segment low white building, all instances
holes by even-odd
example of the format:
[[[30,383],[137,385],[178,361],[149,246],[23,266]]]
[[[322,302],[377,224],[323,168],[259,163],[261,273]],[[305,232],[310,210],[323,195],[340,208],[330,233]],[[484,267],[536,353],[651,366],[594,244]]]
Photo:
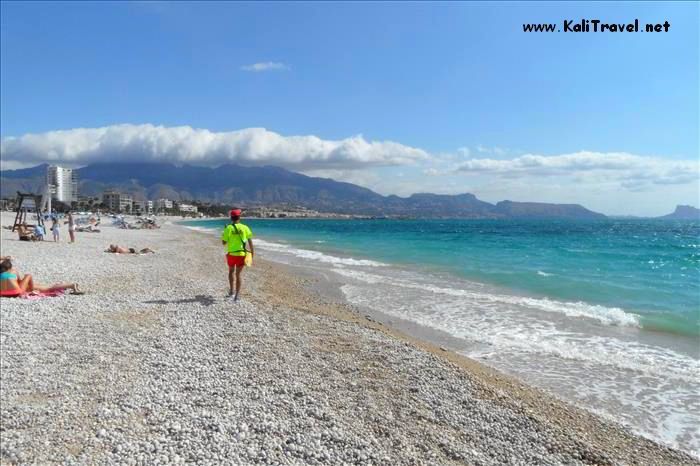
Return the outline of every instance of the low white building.
[[[172,209],[173,207],[173,201],[168,199],[165,199],[161,198],[156,201],[155,206],[158,211],[159,211],[167,209]]]
[[[199,211],[198,210],[197,206],[188,204],[178,204],[178,208],[180,212],[185,212],[196,213]]]
[[[122,193],[115,191],[105,191],[102,196],[103,202],[112,212],[131,213],[133,206],[133,199],[131,195]]]
[[[134,201],[133,205],[134,211],[137,211],[143,214],[152,214],[153,212],[154,202],[150,200],[141,200],[137,201]]]

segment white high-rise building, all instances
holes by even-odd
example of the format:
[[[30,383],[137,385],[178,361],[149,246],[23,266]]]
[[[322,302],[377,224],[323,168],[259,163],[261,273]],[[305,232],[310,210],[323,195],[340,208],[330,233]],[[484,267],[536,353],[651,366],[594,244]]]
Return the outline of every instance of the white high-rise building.
[[[78,191],[77,174],[73,169],[50,165],[47,170],[47,182],[52,198],[67,204],[78,201]]]

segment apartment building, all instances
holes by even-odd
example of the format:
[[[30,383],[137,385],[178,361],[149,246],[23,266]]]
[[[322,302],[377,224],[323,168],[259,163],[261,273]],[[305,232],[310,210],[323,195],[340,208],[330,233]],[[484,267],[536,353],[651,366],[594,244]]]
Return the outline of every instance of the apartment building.
[[[133,199],[131,195],[122,193],[117,191],[105,191],[102,197],[102,201],[111,212],[131,213],[133,209]]]
[[[67,204],[78,201],[78,189],[77,174],[72,168],[66,168],[54,165],[50,165],[47,169],[46,180],[51,198]]]

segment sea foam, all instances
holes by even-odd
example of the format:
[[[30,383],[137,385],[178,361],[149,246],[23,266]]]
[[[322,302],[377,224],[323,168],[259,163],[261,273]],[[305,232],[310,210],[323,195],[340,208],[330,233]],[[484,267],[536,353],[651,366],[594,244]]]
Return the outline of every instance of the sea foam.
[[[264,240],[256,239],[256,244],[265,250],[275,252],[279,252],[292,255],[299,258],[333,265],[348,266],[383,267],[387,266],[388,264],[370,260],[362,259],[356,259],[345,257],[340,257],[326,254],[316,251],[297,248],[284,244],[272,242]]]
[[[537,298],[477,291],[437,286],[427,283],[413,282],[380,275],[373,274],[363,271],[341,269],[334,272],[344,276],[368,283],[386,283],[396,286],[416,289],[438,294],[468,298],[476,302],[489,302],[516,305],[537,309],[541,311],[564,314],[570,317],[584,317],[595,320],[605,325],[612,325],[640,327],[640,316],[636,314],[627,312],[619,308],[602,306],[581,302],[565,302],[544,298]]]

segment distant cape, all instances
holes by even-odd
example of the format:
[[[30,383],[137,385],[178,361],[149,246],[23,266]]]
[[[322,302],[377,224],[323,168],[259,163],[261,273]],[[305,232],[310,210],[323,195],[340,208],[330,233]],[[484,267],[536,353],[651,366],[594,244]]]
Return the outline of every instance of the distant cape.
[[[660,217],[658,218],[667,219],[692,220],[700,220],[700,209],[687,205],[678,205],[673,213]]]
[[[107,189],[116,189],[131,193],[135,199],[149,199],[168,198],[174,200],[195,200],[228,204],[250,205],[277,204],[297,205],[320,211],[360,215],[426,218],[540,218],[601,219],[606,217],[577,204],[560,204],[502,201],[495,205],[478,199],[472,194],[447,195],[420,193],[405,197],[381,195],[367,188],[326,178],[311,177],[274,166],[251,167],[229,164],[214,168],[147,163],[106,163],[90,165],[77,170],[80,195],[95,196]],[[41,192],[45,178],[46,164],[30,168],[0,172],[0,196],[13,197],[17,191]]]

